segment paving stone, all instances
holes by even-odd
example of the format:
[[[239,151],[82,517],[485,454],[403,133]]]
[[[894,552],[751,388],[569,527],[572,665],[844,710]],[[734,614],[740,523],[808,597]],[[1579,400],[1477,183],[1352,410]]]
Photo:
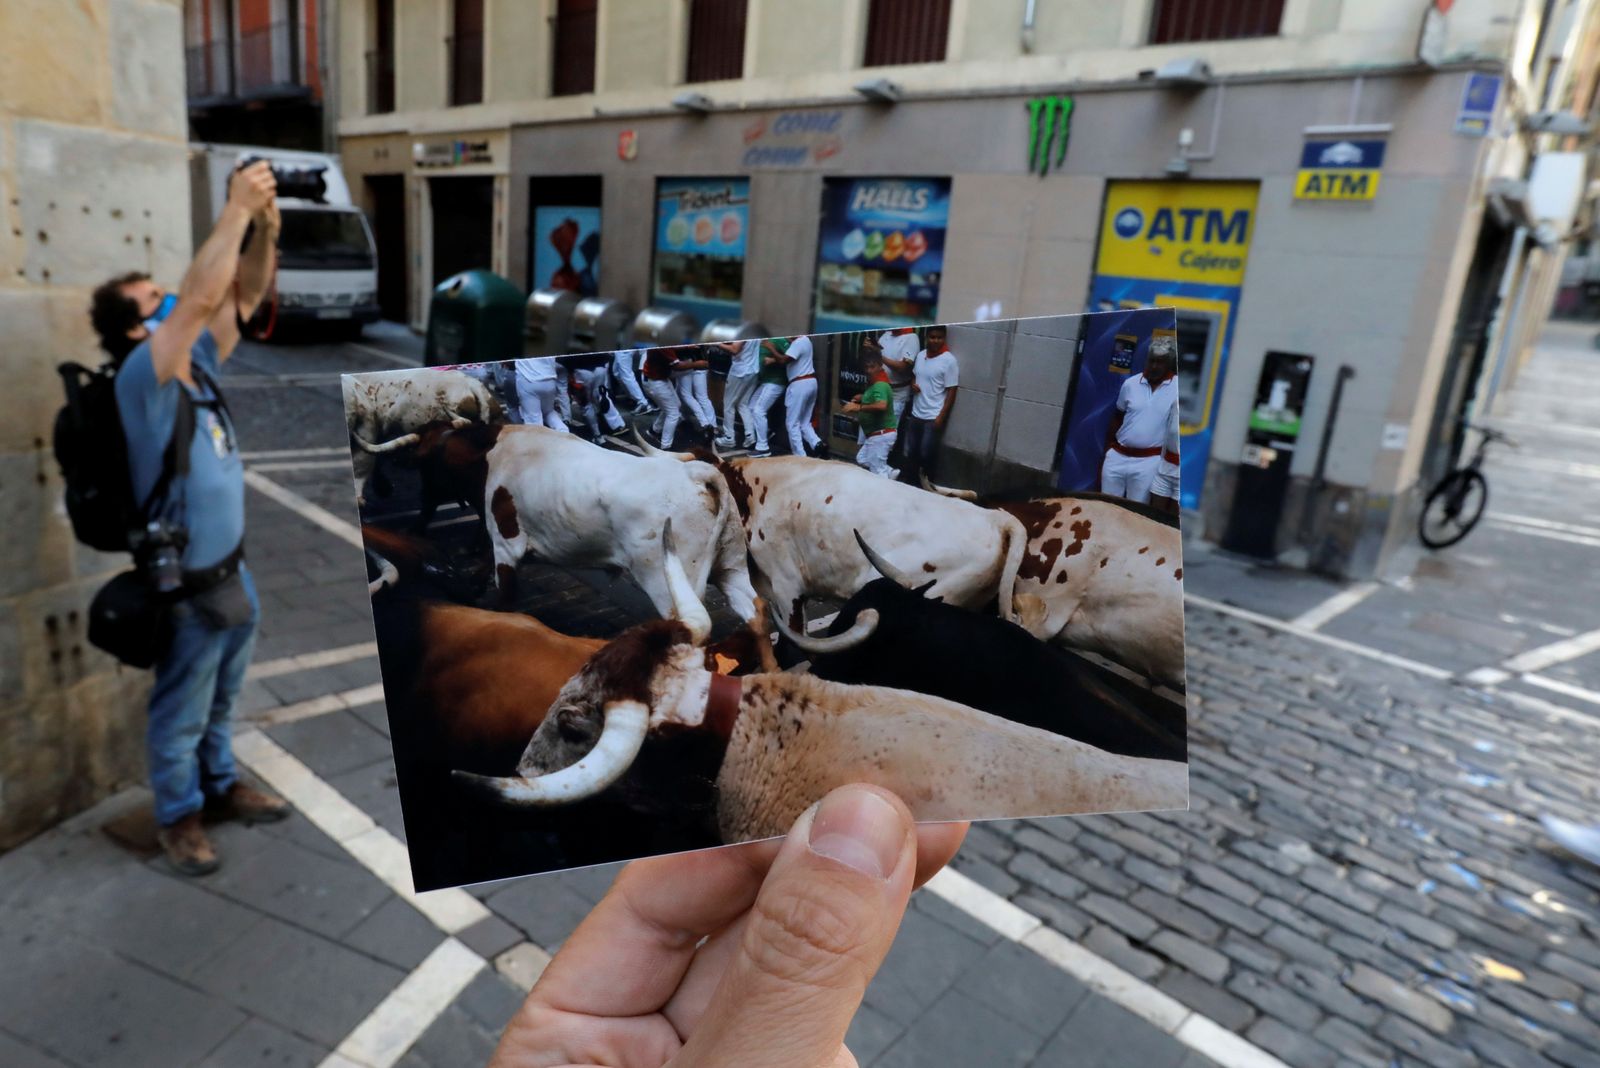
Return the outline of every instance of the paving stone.
[[[1289,963],[1278,974],[1278,978],[1289,989],[1333,1015],[1347,1019],[1356,1024],[1371,1027],[1383,1015],[1377,1006],[1354,995],[1343,985],[1337,976],[1325,970],[1299,963]]]
[[[1600,1054],[1591,1048],[1584,1048],[1569,1040],[1562,1040],[1546,1049],[1545,1054],[1549,1060],[1566,1068],[1600,1068]]]
[[[1551,950],[1542,954],[1539,959],[1539,964],[1546,969],[1575,982],[1592,992],[1600,992],[1600,967],[1594,967],[1574,960],[1564,952]]]
[[[1001,833],[984,824],[974,824],[969,830],[961,848],[961,855],[975,855],[994,864],[1003,866],[1015,852],[1015,847],[1010,840]],[[1028,828],[1035,833],[1047,837],[1044,832],[1034,828]]]
[[[1404,932],[1407,936],[1419,939],[1441,949],[1454,948],[1459,936],[1455,930],[1443,924],[1396,905],[1385,903],[1377,912],[1378,918]]]
[[[1126,897],[1134,893],[1140,886],[1139,882],[1113,867],[1104,864],[1096,859],[1084,858],[1073,864],[1071,870],[1075,878],[1102,893],[1116,897]]]
[[[1449,1009],[1424,994],[1365,964],[1356,964],[1344,978],[1344,983],[1353,991],[1439,1034],[1446,1034],[1455,1018]]]
[[[1088,889],[1084,884],[1070,875],[1052,866],[1036,854],[1024,851],[1016,854],[1008,864],[1007,871],[1018,880],[1030,886],[1063,900],[1074,901],[1084,896]],[[1015,885],[1013,892],[1021,887]]]
[[[1253,907],[1260,899],[1263,893],[1254,886],[1230,874],[1216,865],[1192,859],[1186,869],[1189,878],[1197,884],[1230,899],[1244,908]]]
[[[0,1030],[0,1063],[10,1068],[66,1068],[64,1063],[31,1046],[26,1045]]]
[[[1241,971],[1233,976],[1226,984],[1227,990],[1256,1007],[1264,1016],[1273,1017],[1300,1029],[1309,1030],[1322,1018],[1322,1013],[1317,1007],[1287,989],[1284,985],[1251,972]]]
[[[904,1026],[864,1003],[857,1009],[845,1036],[845,1046],[856,1058],[859,1065],[866,1066],[874,1064],[876,1060],[905,1030]]]
[[[1223,928],[1213,919],[1175,899],[1148,889],[1141,889],[1129,900],[1132,905],[1162,924],[1198,941],[1213,942],[1221,935]]]
[[[1360,938],[1375,942],[1383,938],[1384,930],[1382,925],[1362,914],[1315,892],[1301,902],[1300,907],[1317,918]]]
[[[984,944],[916,910],[909,910],[905,917],[895,941],[866,994],[866,1003],[902,1025],[909,1025],[988,950]]]
[[[260,1019],[248,1019],[201,1063],[198,1068],[236,1068],[247,1065],[251,1068],[317,1068],[331,1050],[310,1042],[282,1028]]]
[[[219,840],[218,848],[228,859],[221,869],[205,881],[206,888],[227,898],[331,938],[342,936],[377,909],[392,893],[378,878],[350,862],[339,862],[287,842],[256,834],[258,846],[250,856],[239,856]],[[292,815],[289,820],[304,820],[304,816]]]
[[[1257,1045],[1298,1068],[1330,1068],[1339,1061],[1336,1052],[1302,1030],[1290,1027],[1271,1017],[1259,1019],[1246,1033],[1245,1037]]]
[[[1139,856],[1128,856],[1121,863],[1121,869],[1126,875],[1140,883],[1170,896],[1178,896],[1186,885],[1184,871],[1155,864]]]
[[[1273,974],[1284,961],[1284,955],[1268,945],[1237,932],[1228,932],[1219,945],[1219,950],[1232,961],[1243,967],[1265,974]]]
[[[1038,1033],[1015,1025],[1014,1020],[1002,1015],[958,989],[945,993],[893,1042],[874,1063],[875,1068],[923,1068],[930,1064],[1003,1066],[1014,1065],[1020,1068],[1030,1063],[1045,1039]]]
[[[1241,1033],[1259,1014],[1253,1006],[1229,993],[1220,986],[1202,979],[1181,968],[1168,968],[1156,982],[1157,988],[1173,997],[1195,1011],[1229,1030]]]
[[[1410,1020],[1393,1014],[1386,1014],[1374,1032],[1378,1037],[1385,1040],[1422,1064],[1435,1068],[1478,1068],[1479,1060],[1473,1053],[1449,1042],[1438,1038]]]
[[[414,907],[402,899],[395,897],[386,901],[339,939],[345,944],[407,971],[414,969],[435,949],[446,936]]]
[[[1089,993],[1088,988],[1031,950],[1012,942],[1002,940],[994,945],[957,980],[954,988],[1044,1038],[1052,1034],[1067,1016]]]
[[[934,919],[985,945],[991,945],[1003,937],[996,930],[927,890],[920,890],[913,894],[911,901],[912,907]]]
[[[1525,1068],[1530,1065],[1547,1065],[1551,1063],[1540,1052],[1514,1037],[1467,1020],[1462,1022],[1459,1032],[1462,1040],[1483,1063],[1501,1068]],[[1596,1064],[1600,1066],[1600,1058],[1596,1058]]]
[[[1212,983],[1221,983],[1227,976],[1231,967],[1230,959],[1220,952],[1173,931],[1163,930],[1155,935],[1148,943],[1149,948]]]
[[[1014,904],[1039,918],[1051,927],[1070,938],[1076,939],[1083,935],[1094,920],[1080,910],[1055,898],[1024,891],[1013,900]]]
[[[349,710],[351,714],[371,728],[387,738],[391,737],[391,730],[386,707],[384,703],[379,701],[353,707]]]
[[[1020,890],[1022,884],[1005,870],[978,856],[961,857],[957,870],[1000,896],[1009,898]],[[1031,856],[1031,861],[1022,864],[1023,869],[1035,872],[1042,878],[1048,878],[1058,874],[1034,854],[1018,853],[1007,866],[1012,868]]]
[[[1169,867],[1180,867],[1184,856],[1179,850],[1148,835],[1119,824],[1112,822],[1107,830],[1108,836],[1117,844],[1149,861]]]
[[[524,1001],[525,993],[508,979],[490,967],[486,967],[473,978],[453,1004],[493,1033],[500,1034]]]
[[[1158,957],[1134,948],[1122,934],[1102,924],[1093,924],[1082,938],[1082,944],[1085,948],[1138,978],[1149,982],[1161,974],[1166,966]]]
[[[1040,1066],[1095,1065],[1126,1065],[1141,1068],[1177,1068],[1189,1054],[1189,1050],[1175,1039],[1150,1026],[1123,1008],[1098,997],[1091,997],[1081,1003],[1041,1052],[1035,1063]],[[934,1058],[926,1064],[989,1064],[983,1059],[964,1062]]]
[[[524,937],[520,930],[499,917],[490,915],[456,934],[456,938],[469,948],[486,959],[491,960],[502,952],[523,941]]]
[[[1378,908],[1380,898],[1353,885],[1347,877],[1326,867],[1312,866],[1302,871],[1300,877],[1303,882],[1330,898],[1359,912],[1369,913]]]
[[[1270,925],[1270,919],[1259,912],[1241,905],[1211,890],[1196,888],[1186,892],[1185,901],[1225,925],[1259,937]]]
[[[456,1068],[460,1066],[487,1064],[498,1042],[499,1032],[492,1032],[459,1008],[452,1006],[444,1011],[427,1029],[408,1053],[408,1057],[415,1058],[414,1063],[429,1068]]]
[[[1025,827],[1017,832],[1013,840],[1016,846],[1027,849],[1039,854],[1052,864],[1059,867],[1077,864],[1083,857],[1083,853],[1072,844],[1034,827]]]
[[[1336,1017],[1330,1017],[1322,1022],[1311,1033],[1319,1042],[1338,1053],[1341,1063],[1364,1068],[1392,1068],[1392,1059],[1386,1047],[1372,1038],[1370,1029],[1358,1027],[1347,1020]]]
[[[571,888],[559,884],[544,875],[493,886],[484,900],[491,911],[522,931],[536,945],[553,954],[593,907],[592,903]]]
[[[1089,893],[1074,902],[1081,909],[1119,931],[1139,941],[1147,941],[1159,928],[1158,923],[1148,915],[1129,905],[1097,893]]]

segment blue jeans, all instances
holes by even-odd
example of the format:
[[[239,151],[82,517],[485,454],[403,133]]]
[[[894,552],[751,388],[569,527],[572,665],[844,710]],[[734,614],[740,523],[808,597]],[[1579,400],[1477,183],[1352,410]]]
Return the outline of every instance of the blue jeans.
[[[936,429],[934,420],[907,415],[900,421],[898,438],[902,454],[902,466],[901,481],[914,486],[920,485],[920,475],[927,474],[931,477],[942,431]]]
[[[187,601],[173,607],[174,638],[170,649],[156,667],[156,680],[148,705],[147,752],[157,821],[165,827],[202,808],[206,796],[222,796],[238,778],[231,746],[231,721],[234,703],[250,661],[261,608],[249,569],[241,563],[240,571],[253,611],[248,623],[222,630],[212,628]]]

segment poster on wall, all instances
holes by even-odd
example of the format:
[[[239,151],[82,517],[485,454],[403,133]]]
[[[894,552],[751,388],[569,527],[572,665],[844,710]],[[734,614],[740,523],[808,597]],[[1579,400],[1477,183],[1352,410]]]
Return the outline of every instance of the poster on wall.
[[[827,179],[824,184],[813,326],[820,331],[846,331],[875,326],[905,326],[932,322],[936,318],[950,196],[950,179]]]
[[[595,296],[598,290],[599,262],[601,239],[601,209],[597,206],[538,206],[534,210],[534,247],[532,288],[550,288],[571,290],[584,297]]]
[[[658,181],[652,304],[673,308],[692,315],[703,324],[715,319],[740,317],[747,230],[749,221],[749,181],[745,178],[671,178]]]
[[[1175,356],[1181,443],[1181,503],[1186,509],[1198,507],[1254,223],[1258,186],[1248,182],[1113,181],[1108,184],[1096,264],[1089,300],[1090,311],[1125,312],[1156,307],[1176,310]],[[1073,389],[1070,421],[1080,439],[1075,447],[1069,434],[1058,484],[1065,489],[1099,489],[1105,448],[1104,434],[1124,382],[1143,372],[1150,342],[1149,332],[1116,325],[1114,316],[1092,320],[1107,336],[1087,339]],[[1092,442],[1093,413],[1099,413],[1100,441]],[[1117,341],[1118,332],[1135,336],[1132,341]],[[1097,344],[1105,349],[1102,357],[1092,351]]]

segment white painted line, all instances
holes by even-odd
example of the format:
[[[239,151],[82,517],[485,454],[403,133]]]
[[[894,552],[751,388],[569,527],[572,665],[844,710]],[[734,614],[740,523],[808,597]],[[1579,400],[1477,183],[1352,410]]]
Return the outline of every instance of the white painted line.
[[[1530,431],[1545,431],[1595,437],[1600,438],[1600,429],[1580,425],[1500,418],[1496,420],[1495,427],[1521,428]]]
[[[1571,477],[1587,479],[1600,479],[1600,465],[1531,457],[1516,459],[1501,456],[1494,461],[1493,467],[1506,467],[1559,474]]]
[[[378,652],[377,642],[366,642],[305,654],[300,654],[252,664],[247,671],[246,679],[260,679],[325,667],[377,656]]]
[[[304,448],[242,452],[239,457],[246,462],[295,458],[318,457],[349,456],[349,449],[342,447],[308,447]]]
[[[1292,620],[1293,625],[1314,631],[1346,611],[1354,607],[1378,590],[1379,586],[1378,582],[1368,581],[1355,584],[1331,596],[1324,601]]]
[[[1501,520],[1492,518],[1487,521],[1488,526],[1495,529],[1581,545],[1592,548],[1600,548],[1600,538],[1591,537]]]
[[[291,460],[255,463],[250,465],[249,470],[260,472],[286,472],[310,470],[353,470],[351,462],[347,456],[343,459],[317,459]]]
[[[1600,650],[1600,628],[1529,650],[1507,660],[1500,666],[1506,670],[1516,673],[1529,673],[1541,671],[1551,666],[1581,657]]]
[[[372,346],[350,341],[343,343],[349,347],[387,361],[399,367],[415,369],[420,366],[414,359],[402,356],[379,349]]]
[[[1283,1062],[1045,925],[1042,921],[991,890],[947,867],[927,883],[925,888],[979,922],[1027,948],[1092,989],[1225,1068],[1289,1068]]]
[[[1195,606],[1214,611],[1309,640],[1359,656],[1406,670],[1424,677],[1441,680],[1452,678],[1453,672],[1414,660],[1378,650],[1308,629],[1286,621],[1219,602],[1195,594],[1185,593],[1185,600]]]
[[[330,1057],[322,1062],[323,1066],[353,1064],[368,1068],[392,1068],[484,967],[485,960],[453,938],[447,938],[378,1005],[344,1040]]]
[[[1522,676],[1522,681],[1557,693],[1600,706],[1600,692],[1590,690],[1555,679],[1536,674],[1530,674]]]
[[[1495,667],[1483,667],[1469,672],[1462,676],[1464,681],[1474,685],[1486,687],[1496,686],[1514,677],[1511,673]]]
[[[312,502],[251,470],[246,470],[243,475],[244,482],[252,488],[344,541],[359,549],[364,549],[364,543],[358,528],[349,522],[336,516]]]
[[[405,845],[257,728],[236,734],[233,745],[237,757],[289,801],[307,819],[343,847],[394,891],[448,934],[454,934],[492,915],[488,909],[468,892],[458,889],[437,890],[420,895],[413,890]]]
[[[381,682],[333,694],[327,694],[288,705],[261,710],[244,717],[253,725],[260,728],[278,726],[321,715],[383,701],[385,697]]]
[[[1575,724],[1592,731],[1599,719],[1594,715],[1580,712],[1559,704],[1510,690],[1499,689],[1492,692],[1494,697],[1503,699],[1526,710],[1546,715],[1561,722]]]
[[[1488,519],[1574,534],[1600,538],[1600,527],[1596,527],[1552,521],[1537,517],[1491,511],[1485,514]]]

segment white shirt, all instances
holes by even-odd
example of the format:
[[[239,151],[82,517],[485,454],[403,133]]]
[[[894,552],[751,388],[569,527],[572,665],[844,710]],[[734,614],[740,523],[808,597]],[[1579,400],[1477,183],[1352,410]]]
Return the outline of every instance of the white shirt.
[[[916,354],[913,369],[913,377],[918,388],[912,399],[910,415],[916,418],[927,420],[936,419],[942,411],[947,391],[959,385],[959,366],[955,355],[949,350],[935,357],[929,357],[925,349]]]
[[[1178,455],[1180,451],[1180,429],[1178,407],[1175,402],[1169,410],[1166,433],[1163,444],[1163,456],[1162,461],[1158,468],[1158,473],[1171,475],[1178,473],[1179,465],[1166,460],[1166,454]]]
[[[790,361],[785,366],[787,379],[791,382],[803,376],[814,375],[813,348],[810,337],[802,336],[790,343],[786,354]]]
[[[730,362],[729,377],[739,377],[755,375],[759,372],[762,339],[751,339],[743,342],[741,347]]]
[[[1124,413],[1124,420],[1116,435],[1117,443],[1129,448],[1144,449],[1162,446],[1166,439],[1170,413],[1175,413],[1177,402],[1177,375],[1170,376],[1153,389],[1144,375],[1140,373],[1124,382],[1119,392],[1116,409]]]
[[[516,373],[519,384],[525,382],[530,383],[557,378],[557,365],[554,357],[536,357],[516,360]]]
[[[898,334],[893,331],[886,331],[879,335],[878,341],[882,355],[888,359],[901,360],[914,360],[921,344],[914,332]],[[912,374],[911,370],[899,371],[886,364],[884,369],[893,388],[903,388],[912,382]]]

